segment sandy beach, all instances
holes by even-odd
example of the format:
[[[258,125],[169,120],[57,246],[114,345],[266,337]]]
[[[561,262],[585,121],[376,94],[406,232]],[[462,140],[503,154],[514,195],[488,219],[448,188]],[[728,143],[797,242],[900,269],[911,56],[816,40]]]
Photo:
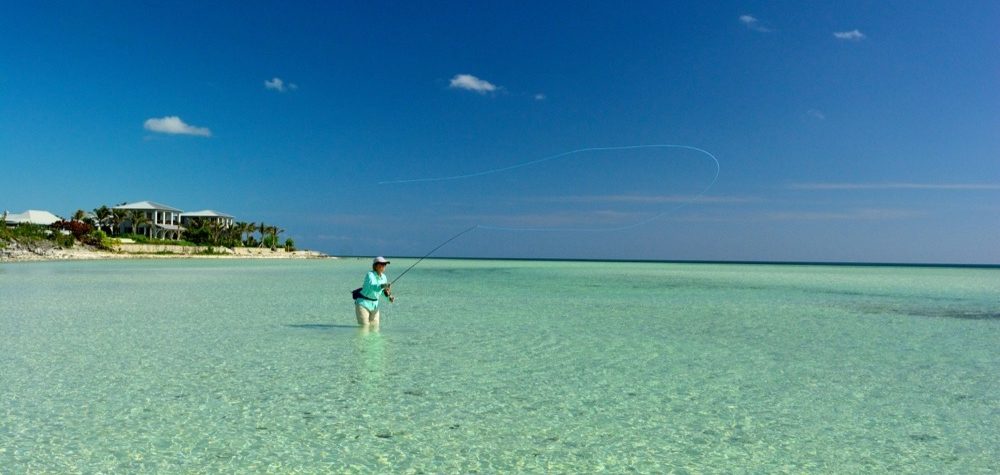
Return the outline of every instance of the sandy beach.
[[[75,260],[126,259],[259,259],[310,259],[331,258],[331,256],[315,251],[304,250],[288,251],[282,249],[272,250],[268,248],[236,248],[193,246],[121,244],[112,251],[102,250],[79,244],[71,248],[61,248],[50,242],[44,241],[30,245],[26,245],[15,242],[9,243],[7,247],[0,250],[0,262],[19,262]]]

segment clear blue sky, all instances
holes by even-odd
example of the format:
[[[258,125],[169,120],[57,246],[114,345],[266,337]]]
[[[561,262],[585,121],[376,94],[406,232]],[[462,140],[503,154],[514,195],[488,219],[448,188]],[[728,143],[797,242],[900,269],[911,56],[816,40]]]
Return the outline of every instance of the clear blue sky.
[[[476,230],[441,249],[442,256],[745,260],[1000,263],[1000,2],[533,2],[392,2],[5,2],[0,26],[0,209],[44,209],[60,214],[128,201],[153,200],[186,210],[215,209],[248,221],[277,223],[302,247],[349,255],[420,255],[470,225],[589,227],[627,224],[686,202],[710,181],[715,168],[704,156],[675,150],[592,153],[466,180],[379,186],[377,181],[460,174],[503,167],[580,148],[645,144],[684,144],[711,151],[722,165],[718,181],[703,197],[645,225],[618,232],[559,231],[527,232]]]

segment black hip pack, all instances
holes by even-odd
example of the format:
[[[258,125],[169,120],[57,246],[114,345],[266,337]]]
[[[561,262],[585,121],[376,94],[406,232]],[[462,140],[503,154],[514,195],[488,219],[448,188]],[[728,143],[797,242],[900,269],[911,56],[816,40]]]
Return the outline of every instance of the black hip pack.
[[[357,288],[352,291],[352,298],[356,300],[358,299],[362,299],[371,301],[375,301],[379,300],[377,298],[373,299],[366,296],[362,294],[361,290],[363,289],[361,288]]]

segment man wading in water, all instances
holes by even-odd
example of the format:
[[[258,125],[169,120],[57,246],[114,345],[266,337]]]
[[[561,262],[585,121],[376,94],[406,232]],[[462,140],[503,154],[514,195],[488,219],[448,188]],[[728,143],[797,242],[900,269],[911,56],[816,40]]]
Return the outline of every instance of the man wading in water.
[[[358,324],[363,328],[371,327],[373,329],[378,329],[379,323],[379,295],[385,295],[392,303],[394,299],[390,292],[390,284],[385,273],[386,267],[391,262],[380,256],[373,259],[372,270],[367,273],[362,287],[353,291],[352,295],[355,300],[355,308]]]

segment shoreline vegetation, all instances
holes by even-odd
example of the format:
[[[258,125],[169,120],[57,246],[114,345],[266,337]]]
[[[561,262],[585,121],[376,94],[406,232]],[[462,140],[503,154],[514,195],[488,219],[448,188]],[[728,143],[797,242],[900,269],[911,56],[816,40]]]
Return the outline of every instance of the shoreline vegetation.
[[[153,237],[148,221],[139,213],[128,214],[102,205],[91,214],[79,209],[70,220],[61,219],[48,225],[28,223],[7,223],[7,213],[0,214],[0,262],[52,261],[64,260],[192,258],[289,258],[302,259],[331,257],[318,251],[297,250],[292,239],[279,240],[279,235],[285,231],[277,226],[260,223],[236,222],[228,225],[217,220],[195,218],[182,228],[178,239],[157,239]]]
[[[141,245],[124,244],[112,250],[106,250],[87,245],[80,245],[69,248],[64,248],[49,242],[38,242],[26,245],[19,242],[5,242],[0,239],[0,263],[77,260],[153,259],[169,259],[173,258],[192,259],[321,259],[334,257],[315,251],[303,250],[287,251],[281,248],[273,250],[266,248],[237,248],[190,246],[182,251],[172,249],[168,246],[160,246],[160,250],[147,250]]]

